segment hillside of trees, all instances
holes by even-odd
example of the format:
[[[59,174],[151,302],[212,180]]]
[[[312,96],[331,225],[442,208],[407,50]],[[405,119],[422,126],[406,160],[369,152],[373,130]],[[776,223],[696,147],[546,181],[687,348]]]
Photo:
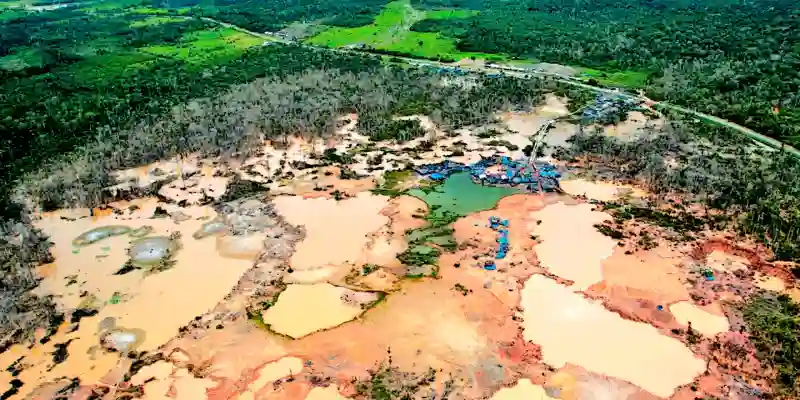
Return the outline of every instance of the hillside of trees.
[[[518,57],[595,68],[610,72],[645,72],[650,75],[645,90],[651,96],[734,121],[767,135],[798,145],[800,141],[800,4],[790,0],[702,0],[599,0],[587,2],[556,0],[519,1],[493,0],[413,0],[414,6],[420,8],[466,8],[480,11],[477,15],[464,19],[424,20],[411,28],[423,32],[439,32],[459,39],[459,50],[507,54]]]

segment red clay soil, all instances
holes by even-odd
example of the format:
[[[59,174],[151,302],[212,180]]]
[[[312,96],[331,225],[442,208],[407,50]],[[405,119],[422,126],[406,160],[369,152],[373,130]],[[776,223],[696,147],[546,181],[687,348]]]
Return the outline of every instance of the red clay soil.
[[[544,387],[553,394],[557,394],[561,400],[605,399],[646,400],[655,400],[659,398],[625,381],[588,371],[581,367],[571,364],[567,364],[553,373],[549,373]]]
[[[208,326],[191,329],[164,349],[165,355],[180,348],[184,364],[202,367],[204,377],[215,381],[218,385],[207,392],[212,399],[229,398],[244,391],[248,384],[257,379],[257,372],[263,365],[289,355],[303,359],[308,366],[292,380],[267,389],[276,398],[303,398],[314,382],[329,382],[346,391],[353,379],[369,379],[369,370],[391,358],[392,365],[403,371],[420,374],[433,367],[437,372],[437,379],[452,378],[457,391],[465,398],[482,398],[490,395],[503,386],[512,384],[522,377],[540,380],[547,368],[540,364],[540,348],[522,338],[517,307],[520,282],[535,271],[534,241],[530,236],[530,212],[543,208],[544,202],[538,196],[512,196],[501,201],[497,209],[459,220],[455,226],[455,236],[463,250],[442,257],[438,279],[404,280],[399,290],[388,295],[386,300],[369,310],[359,319],[330,330],[316,333],[297,340],[290,340],[268,334],[256,327],[240,312],[233,318],[218,307],[218,313],[228,316],[223,329],[215,329],[211,321]],[[474,255],[491,252],[496,246],[496,233],[485,226],[491,214],[510,220],[511,251],[507,259],[499,262],[498,271],[486,271],[476,266]],[[399,214],[408,214],[410,210],[386,210],[399,225],[405,225]],[[490,290],[484,290],[487,280],[492,282]],[[417,219],[409,219],[408,224],[418,224]]]
[[[553,370],[542,363],[540,347],[523,339],[519,298],[523,281],[535,273],[550,275],[540,267],[535,252],[536,240],[530,236],[535,223],[530,214],[564,197],[516,195],[501,199],[496,208],[459,219],[453,226],[458,250],[441,256],[438,277],[402,281],[386,299],[352,322],[293,341],[267,332],[248,319],[243,309],[250,302],[272,297],[285,269],[279,258],[260,260],[228,298],[208,314],[191,323],[180,336],[160,350],[174,365],[190,369],[195,376],[215,381],[216,386],[207,392],[210,399],[231,399],[245,392],[264,365],[290,355],[304,360],[305,368],[297,374],[268,384],[256,393],[256,398],[301,400],[316,386],[335,385],[343,395],[356,396],[355,381],[369,379],[371,370],[386,362],[404,372],[421,375],[432,368],[437,372],[434,387],[443,388],[445,380],[452,380],[453,391],[465,399],[487,398],[503,386],[511,386],[523,377],[543,386],[553,378]],[[681,253],[663,249],[627,254],[622,246],[602,264],[605,280],[590,287],[584,295],[601,300],[607,308],[628,319],[650,323],[668,335],[687,342],[686,336],[668,310],[669,303],[691,299],[697,303],[718,304],[729,287],[739,288],[743,295],[752,291],[752,286],[730,273],[719,273],[711,283],[689,270]],[[680,388],[671,399],[690,400],[708,395],[728,399],[744,399],[751,385],[767,392],[763,369],[753,356],[754,351],[743,334],[729,332],[688,345],[699,355],[710,360],[707,374],[697,377],[693,384]],[[747,258],[758,269],[783,278],[788,271],[765,261],[767,254],[716,239],[698,244],[689,256],[699,263],[714,249]],[[628,399],[649,400],[655,397],[630,384],[568,365],[559,371],[576,377],[577,387],[625,391]],[[424,222],[410,216],[424,211],[418,203],[393,201],[384,212],[392,220],[388,228],[394,236]],[[510,249],[505,260],[494,260],[497,233],[487,226],[490,215],[509,220]],[[495,271],[486,271],[482,265],[489,259],[498,265]],[[88,397],[87,390],[78,390],[75,399]],[[732,313],[732,329],[738,325]]]
[[[773,276],[781,279],[788,283],[794,282],[795,278],[790,269],[795,263],[772,262],[768,261],[774,256],[770,250],[763,245],[754,243],[743,244],[740,242],[733,243],[730,238],[722,237],[714,237],[702,242],[698,243],[692,253],[693,258],[699,261],[704,261],[707,256],[712,252],[716,250],[747,259],[750,265],[749,271],[759,271],[766,275]]]

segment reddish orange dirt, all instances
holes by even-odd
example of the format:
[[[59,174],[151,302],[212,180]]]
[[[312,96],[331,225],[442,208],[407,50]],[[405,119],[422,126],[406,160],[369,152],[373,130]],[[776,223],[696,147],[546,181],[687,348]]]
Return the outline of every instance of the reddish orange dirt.
[[[225,300],[181,329],[181,334],[156,352],[173,368],[162,384],[144,383],[144,395],[157,397],[157,390],[181,400],[189,393],[205,393],[209,399],[304,399],[311,393],[321,396],[319,388],[351,398],[361,398],[356,386],[382,364],[419,377],[432,370],[436,373],[431,385],[440,395],[449,386],[460,398],[485,399],[525,378],[564,399],[598,398],[648,400],[657,398],[630,383],[568,364],[557,370],[543,364],[541,347],[523,338],[520,292],[526,279],[538,273],[566,286],[573,283],[555,276],[539,265],[536,253],[537,239],[530,234],[538,222],[531,214],[559,201],[582,202],[565,196],[514,195],[501,199],[495,209],[462,217],[453,224],[457,250],[441,255],[437,278],[398,280],[403,271],[395,255],[405,249],[404,232],[424,225],[425,203],[407,196],[391,199],[381,212],[390,222],[369,236],[369,243],[352,267],[356,270],[375,261],[382,268],[347,283],[342,273],[328,279],[331,283],[363,290],[388,291],[385,299],[351,322],[295,340],[269,332],[247,312],[254,303],[269,301],[281,290],[291,249],[275,249],[262,255]],[[764,261],[770,256],[762,248],[738,246],[723,238],[707,240],[688,250],[657,238],[658,247],[646,251],[620,246],[602,264],[603,280],[590,286],[582,295],[601,301],[606,308],[626,319],[653,324],[662,334],[679,339],[696,354],[708,360],[707,370],[690,384],[677,388],[671,399],[686,400],[714,396],[733,399],[742,398],[744,383],[768,392],[765,373],[745,335],[729,331],[690,342],[683,327],[669,311],[668,305],[688,300],[717,315],[731,315],[732,331],[737,325],[728,303],[753,291],[752,272],[718,273],[714,281],[705,281],[692,269],[715,249],[747,259],[754,270],[794,282],[788,267]],[[303,195],[331,197],[335,188],[349,196],[370,188],[375,182],[339,180],[337,174],[318,179],[325,190],[298,189]],[[510,249],[503,260],[494,259],[497,233],[486,224],[492,215],[508,221]],[[103,378],[105,389],[122,392],[131,389],[125,375],[130,359]],[[267,375],[268,366],[286,361],[289,356],[302,360],[303,367],[278,376]],[[76,391],[70,399],[87,399],[92,393],[89,384]],[[49,396],[63,386],[47,385],[35,392],[40,396]],[[483,268],[485,261],[495,261],[497,269],[489,272]],[[721,295],[733,290],[733,297]],[[580,251],[579,246],[564,251]]]

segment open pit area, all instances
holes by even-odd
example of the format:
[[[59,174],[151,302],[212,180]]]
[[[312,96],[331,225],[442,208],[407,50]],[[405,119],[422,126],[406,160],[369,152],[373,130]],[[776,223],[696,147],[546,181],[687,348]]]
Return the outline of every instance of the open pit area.
[[[591,179],[577,163],[557,159],[549,149],[543,158],[560,172],[560,189],[537,194],[528,188],[477,182],[467,170],[433,178],[412,168],[447,160],[468,165],[487,157],[525,158],[521,151],[544,125],[557,120],[546,139],[551,147],[569,145],[565,139],[577,131],[563,99],[549,94],[543,106],[526,112],[505,112],[492,125],[443,133],[427,116],[414,116],[430,135],[405,142],[371,142],[356,131],[358,114],[343,115],[333,137],[313,140],[294,138],[268,143],[244,160],[217,160],[192,155],[119,172],[111,192],[130,197],[91,209],[67,209],[40,213],[35,223],[52,241],[53,262],[37,267],[42,280],[36,293],[52,296],[65,318],[37,333],[35,342],[5,347],[0,355],[0,393],[3,399],[339,400],[344,399],[677,399],[751,399],[753,393],[770,393],[769,372],[755,359],[755,348],[742,331],[741,301],[759,290],[796,295],[798,287],[787,265],[771,262],[767,250],[724,232],[702,229],[677,241],[675,233],[645,217],[619,221],[613,204],[643,204],[653,196],[633,183]],[[610,135],[629,135],[664,123],[639,114],[605,131]]]

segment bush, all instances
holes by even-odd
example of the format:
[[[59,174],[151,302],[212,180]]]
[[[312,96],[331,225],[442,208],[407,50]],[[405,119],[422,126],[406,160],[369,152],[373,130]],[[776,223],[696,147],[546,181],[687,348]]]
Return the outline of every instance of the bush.
[[[31,338],[35,329],[47,326],[56,314],[55,307],[50,298],[34,296],[30,291],[38,285],[39,279],[34,270],[40,264],[54,261],[49,251],[50,243],[41,231],[31,227],[29,220],[0,223],[0,338],[19,341]]]
[[[793,398],[800,396],[800,337],[800,304],[796,303],[788,295],[777,295],[764,293],[747,300],[742,309],[750,339],[756,348],[758,358],[775,370],[777,375],[776,388],[778,393]]]

